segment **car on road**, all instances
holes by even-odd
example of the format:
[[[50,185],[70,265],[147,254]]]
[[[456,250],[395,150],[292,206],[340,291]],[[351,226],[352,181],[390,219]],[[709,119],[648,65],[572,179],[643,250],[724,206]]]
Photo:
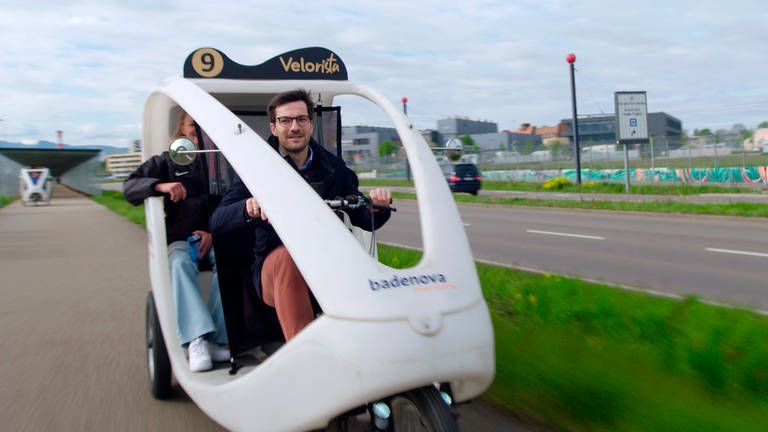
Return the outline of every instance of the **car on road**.
[[[452,192],[465,192],[473,195],[477,195],[482,186],[482,176],[476,164],[459,162],[461,163],[450,163],[442,164],[441,168]]]

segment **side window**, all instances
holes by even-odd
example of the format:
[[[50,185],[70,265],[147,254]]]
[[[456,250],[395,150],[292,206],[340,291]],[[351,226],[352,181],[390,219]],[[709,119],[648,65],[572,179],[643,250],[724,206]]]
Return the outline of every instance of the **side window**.
[[[209,194],[222,197],[234,180],[234,170],[220,152],[214,152],[212,153],[202,153],[197,156],[203,158],[203,162],[208,174],[207,178]],[[202,141],[202,149],[208,150],[217,149],[216,145],[206,133],[201,130],[202,134],[201,143]]]
[[[337,156],[342,157],[341,130],[341,107],[324,107],[320,106],[315,108],[315,120],[313,136],[323,147]]]

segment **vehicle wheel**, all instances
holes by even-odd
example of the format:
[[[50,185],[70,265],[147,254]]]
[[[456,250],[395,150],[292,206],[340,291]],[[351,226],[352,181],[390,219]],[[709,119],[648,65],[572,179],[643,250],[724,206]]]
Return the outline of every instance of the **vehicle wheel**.
[[[150,291],[147,296],[146,311],[145,330],[150,390],[154,397],[158,399],[166,399],[170,397],[172,393],[172,374],[170,362],[159,321],[152,292]]]
[[[475,196],[479,195],[478,194],[478,190],[474,190],[476,191],[472,191],[469,193]]]
[[[437,432],[447,431],[452,432],[458,432],[458,426],[450,407],[443,399],[434,386],[427,386],[400,394],[392,398],[390,403],[392,411],[392,428],[393,432],[414,431]]]

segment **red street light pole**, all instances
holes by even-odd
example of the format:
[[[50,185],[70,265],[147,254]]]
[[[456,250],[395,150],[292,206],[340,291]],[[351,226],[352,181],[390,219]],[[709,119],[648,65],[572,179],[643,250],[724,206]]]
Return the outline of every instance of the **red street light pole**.
[[[407,106],[408,98],[404,96],[404,97],[400,98],[403,105],[403,112],[407,117]],[[406,180],[409,181],[411,180],[410,169],[410,167],[406,156]]]
[[[575,68],[574,64],[576,60],[576,54],[570,53],[565,57],[570,66],[571,93],[572,99],[572,111],[573,133],[574,156],[576,167],[576,172],[577,184],[581,185],[580,155],[580,151],[578,137],[577,104],[576,106],[575,77]]]

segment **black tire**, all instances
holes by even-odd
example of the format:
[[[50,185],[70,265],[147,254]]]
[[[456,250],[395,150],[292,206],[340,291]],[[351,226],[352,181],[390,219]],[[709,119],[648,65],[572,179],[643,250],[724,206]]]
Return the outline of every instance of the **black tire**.
[[[392,398],[390,403],[392,411],[392,431],[399,432],[423,431],[428,432],[459,432],[458,425],[449,405],[444,401],[439,392],[434,386],[426,386],[397,395]]]
[[[154,300],[152,292],[148,292],[146,306],[145,335],[147,350],[147,360],[150,390],[153,396],[158,399],[168,399],[172,394],[172,373],[170,361],[157,314]]]

